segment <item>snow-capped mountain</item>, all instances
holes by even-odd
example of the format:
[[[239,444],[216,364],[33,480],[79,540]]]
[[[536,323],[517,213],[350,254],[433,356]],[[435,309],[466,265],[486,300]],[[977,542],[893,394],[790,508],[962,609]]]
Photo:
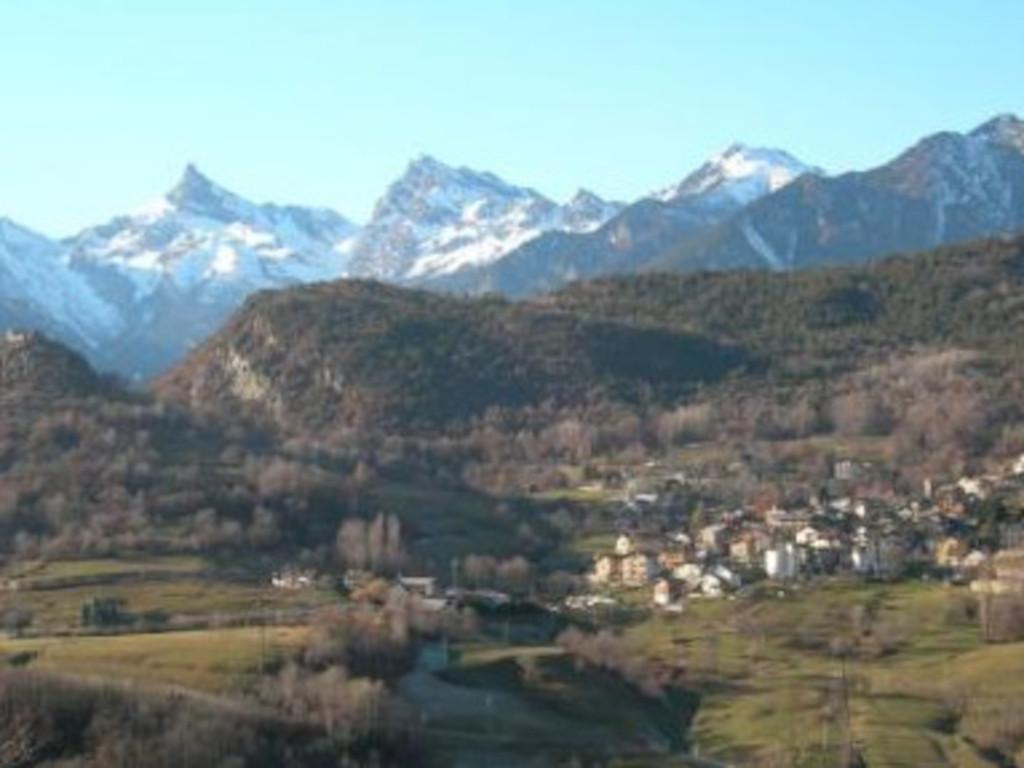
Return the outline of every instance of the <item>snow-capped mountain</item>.
[[[338,248],[357,228],[332,210],[254,204],[222,188],[189,165],[177,186],[154,204],[58,243],[6,221],[0,223],[0,301],[3,326],[19,325],[44,330],[86,352],[96,364],[131,375],[147,375],[177,360],[190,346],[205,339],[253,291],[342,276],[345,258]]]
[[[826,177],[807,175],[749,206],[698,239],[681,242],[665,253],[657,267],[675,269],[767,268],[781,270],[857,262],[897,252],[918,250],[963,240],[1024,230],[1024,121],[1004,114],[967,133],[942,132],[925,138],[888,163],[871,170]]]
[[[24,327],[43,331],[85,353],[95,365],[130,376],[148,376],[164,370],[214,331],[252,292],[314,281],[363,276],[445,290],[531,295],[579,279],[645,270],[795,269],[852,262],[974,238],[1024,230],[1024,121],[1003,114],[966,133],[943,132],[923,139],[890,162],[867,171],[827,176],[780,150],[733,145],[672,186],[624,207],[582,190],[564,205],[490,174],[446,165],[426,156],[415,160],[379,201],[368,224],[361,229],[330,209],[257,204],[226,190],[189,165],[176,187],[151,205],[59,242],[0,218],[0,328]]]
[[[89,229],[63,242],[65,259],[77,276],[86,280],[95,295],[116,308],[124,329],[113,340],[105,339],[97,362],[137,375],[147,375],[178,359],[187,349],[205,339],[254,291],[340,277],[344,273],[345,257],[338,246],[358,230],[354,225],[332,210],[255,204],[221,187],[189,165],[177,185],[161,199],[133,213]]]
[[[532,189],[511,185],[493,174],[449,166],[425,155],[413,161],[377,204],[369,223],[345,247],[350,256],[349,271],[351,275],[396,280],[418,280],[491,263],[515,248],[550,230],[587,232],[599,226],[620,208],[589,193],[581,193],[562,207]]]
[[[440,289],[475,292],[500,292],[518,297],[553,289],[571,281],[611,273],[632,271],[643,267],[683,239],[716,226],[747,205],[786,186],[804,174],[822,174],[820,170],[803,163],[784,151],[734,144],[701,165],[682,180],[613,214],[599,227],[554,231],[529,241],[497,260],[452,274],[433,275],[427,284]]]
[[[620,212],[626,206],[622,203],[607,201],[587,189],[580,189],[563,208],[562,231],[577,233],[586,233],[597,229]]]
[[[18,324],[43,330],[80,347],[95,351],[103,341],[122,329],[121,319],[116,309],[98,296],[83,277],[68,266],[63,249],[59,243],[0,217],[0,303],[7,327]]]
[[[210,296],[224,290],[235,293],[283,284],[339,277],[344,272],[344,259],[337,246],[356,231],[356,227],[333,211],[254,204],[218,186],[190,165],[177,185],[161,200],[135,213],[85,231],[66,242],[71,263],[77,267],[108,269],[132,283],[133,301],[140,302],[164,288]]]
[[[699,201],[704,205],[711,207],[724,205],[733,207],[746,205],[785,186],[805,173],[822,174],[821,170],[805,164],[783,150],[750,147],[737,142],[709,160],[677,184],[655,193],[654,198],[667,203],[681,203],[689,201]]]

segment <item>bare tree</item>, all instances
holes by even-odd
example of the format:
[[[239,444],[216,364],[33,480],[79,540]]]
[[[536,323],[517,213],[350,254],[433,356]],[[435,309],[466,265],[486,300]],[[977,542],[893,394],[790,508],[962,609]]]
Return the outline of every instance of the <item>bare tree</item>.
[[[369,560],[366,524],[361,518],[348,518],[340,526],[337,537],[337,555],[345,567],[361,570],[368,568]]]

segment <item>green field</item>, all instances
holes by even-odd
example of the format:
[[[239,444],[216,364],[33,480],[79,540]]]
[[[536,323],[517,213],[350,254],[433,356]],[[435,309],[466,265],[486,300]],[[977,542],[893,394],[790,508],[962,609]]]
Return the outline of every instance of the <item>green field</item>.
[[[516,752],[516,743],[549,755],[632,755],[667,761],[693,745],[706,757],[741,766],[769,759],[788,765],[833,765],[843,744],[856,743],[870,766],[997,766],[975,744],[985,742],[1008,702],[1019,708],[1024,697],[1024,644],[985,645],[975,619],[965,612],[968,590],[932,583],[867,584],[835,581],[784,590],[760,589],[735,599],[689,601],[681,616],[650,613],[647,590],[620,594],[625,605],[637,604],[617,619],[638,657],[648,658],[672,684],[663,700],[650,699],[614,675],[578,665],[557,646],[460,645],[443,670],[418,669],[402,682],[403,693],[422,709],[429,731],[446,750],[487,759]],[[86,560],[30,564],[4,576],[20,580],[19,590],[0,592],[0,608],[17,607],[32,611],[31,631],[43,637],[0,640],[0,659],[76,676],[105,677],[153,685],[178,685],[212,693],[238,693],[251,684],[262,663],[269,666],[303,644],[307,629],[251,626],[261,617],[273,620],[275,610],[311,609],[338,599],[327,590],[282,591],[215,569],[208,561],[182,557],[142,561]],[[97,597],[120,598],[125,611],[136,616],[152,612],[204,619],[210,628],[199,631],[173,631],[103,636],[80,635],[81,605]],[[453,530],[436,514],[423,523],[437,544],[462,548],[476,536],[496,535],[495,530]],[[608,536],[577,542],[579,554],[609,545]],[[171,621],[168,631],[184,627]]]
[[[18,589],[0,591],[0,612],[13,607],[31,612],[31,632],[38,634],[81,629],[81,606],[96,598],[119,599],[125,613],[137,617],[161,614],[167,623],[209,620],[215,623],[241,622],[251,615],[266,613],[272,619],[274,612],[311,608],[336,599],[328,592],[313,590],[278,590],[251,577],[240,578],[236,573],[219,572],[209,563],[198,558],[182,557],[158,557],[145,560],[85,560],[33,563],[8,572],[4,578],[18,580]]]
[[[938,585],[910,583],[895,585],[832,584],[790,593],[781,598],[767,594],[751,600],[691,602],[682,617],[653,617],[628,631],[639,652],[674,667],[702,697],[692,736],[703,754],[743,764],[772,756],[798,764],[834,760],[846,738],[859,745],[870,766],[937,766],[990,765],[963,737],[973,735],[970,717],[958,722],[949,704],[953,692],[975,699],[981,707],[1001,696],[1024,696],[1024,645],[983,646],[976,625],[950,617],[964,591]],[[841,658],[837,644],[858,636],[852,614],[866,610],[873,615],[874,632],[886,638],[884,644],[868,635],[864,647]]]
[[[31,666],[74,675],[176,685],[212,692],[230,692],[244,686],[263,663],[269,665],[283,653],[298,646],[307,631],[303,628],[269,626],[264,633],[255,624],[288,618],[338,599],[330,592],[313,589],[296,591],[282,590],[196,557],[152,557],[144,559],[96,559],[24,563],[3,573],[4,580],[17,580],[17,589],[0,591],[0,613],[12,607],[32,614],[26,638],[0,640],[0,656],[28,662]],[[81,632],[96,630],[81,625],[82,606],[97,598],[119,600],[128,621],[112,635],[86,635]],[[161,632],[151,631],[155,616],[160,616]],[[210,627],[196,632],[195,625]]]
[[[27,654],[31,656],[29,667],[92,678],[104,678],[150,684],[175,685],[212,693],[232,693],[243,689],[259,671],[261,662],[269,666],[302,645],[308,631],[303,627],[269,627],[264,631],[257,627],[165,633],[10,640],[0,640],[0,656],[16,657]]]
[[[44,587],[57,582],[72,579],[96,579],[111,578],[129,575],[193,574],[202,572],[210,566],[203,558],[186,556],[161,557],[43,561],[29,561],[18,563],[2,572],[2,578],[16,580],[22,588],[30,589]]]

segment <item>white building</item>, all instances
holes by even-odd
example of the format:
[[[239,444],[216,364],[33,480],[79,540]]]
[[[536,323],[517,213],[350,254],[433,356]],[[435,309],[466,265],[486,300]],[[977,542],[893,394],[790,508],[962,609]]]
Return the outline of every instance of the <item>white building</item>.
[[[635,548],[632,540],[627,534],[620,534],[617,538],[615,544],[615,554],[620,557],[625,557],[633,554]]]
[[[741,586],[741,581],[740,576],[724,565],[719,564],[714,567],[712,572],[722,583],[734,588]]]
[[[819,539],[819,532],[813,526],[805,526],[797,531],[795,538],[797,545],[802,546],[811,546]]]
[[[701,592],[708,597],[721,597],[723,593],[723,584],[720,578],[713,574],[705,574],[701,581]]]
[[[679,601],[682,596],[682,590],[680,585],[667,579],[660,579],[655,582],[653,593],[653,604],[662,608],[666,608]]]
[[[902,551],[898,543],[891,539],[874,536],[868,536],[866,541],[862,540],[851,548],[850,554],[852,566],[855,572],[863,575],[879,577],[891,577],[899,571],[902,564]]]
[[[297,590],[311,588],[314,584],[316,576],[314,572],[289,568],[282,571],[273,573],[271,579],[272,586],[279,589]]]
[[[436,578],[427,576],[413,577],[399,576],[398,582],[407,592],[418,595],[425,598],[430,598],[434,597],[437,591],[436,586]]]
[[[648,584],[657,573],[657,564],[654,558],[641,553],[637,553],[621,559],[622,583],[627,586],[643,586]]]
[[[701,547],[710,552],[718,553],[724,550],[727,540],[727,532],[725,526],[721,524],[711,524],[701,529],[700,534]]]
[[[788,542],[771,547],[765,551],[764,558],[765,571],[769,579],[788,580],[795,579],[799,572],[799,553],[794,543]]]
[[[702,568],[698,565],[694,563],[687,563],[673,570],[672,576],[687,584],[689,588],[694,589],[699,588],[703,574]]]

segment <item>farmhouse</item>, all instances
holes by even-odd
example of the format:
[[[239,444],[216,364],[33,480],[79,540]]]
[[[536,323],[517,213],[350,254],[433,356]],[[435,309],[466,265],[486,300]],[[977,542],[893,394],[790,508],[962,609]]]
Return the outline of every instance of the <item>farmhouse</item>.
[[[654,605],[665,608],[679,601],[683,595],[682,585],[678,582],[663,578],[656,581],[653,590],[653,601]]]
[[[769,579],[788,580],[795,578],[799,571],[800,558],[796,546],[791,542],[786,542],[773,547],[764,552],[764,568]]]
[[[607,554],[596,557],[593,568],[589,576],[589,580],[593,583],[599,585],[605,585],[610,584],[618,580],[621,575],[620,558]]]
[[[310,588],[314,585],[316,578],[316,574],[312,571],[293,568],[287,568],[272,574],[271,581],[272,586],[279,589],[297,590]]]
[[[617,556],[621,557],[625,557],[634,553],[635,549],[635,545],[631,537],[626,534],[620,534],[616,539],[614,551]]]
[[[411,577],[399,576],[398,583],[402,588],[411,594],[414,594],[424,598],[430,598],[434,597],[437,591],[436,584],[436,578],[427,576],[417,577]]]
[[[650,556],[639,552],[622,559],[621,564],[621,576],[623,584],[630,586],[646,586],[657,573],[656,561]]]

